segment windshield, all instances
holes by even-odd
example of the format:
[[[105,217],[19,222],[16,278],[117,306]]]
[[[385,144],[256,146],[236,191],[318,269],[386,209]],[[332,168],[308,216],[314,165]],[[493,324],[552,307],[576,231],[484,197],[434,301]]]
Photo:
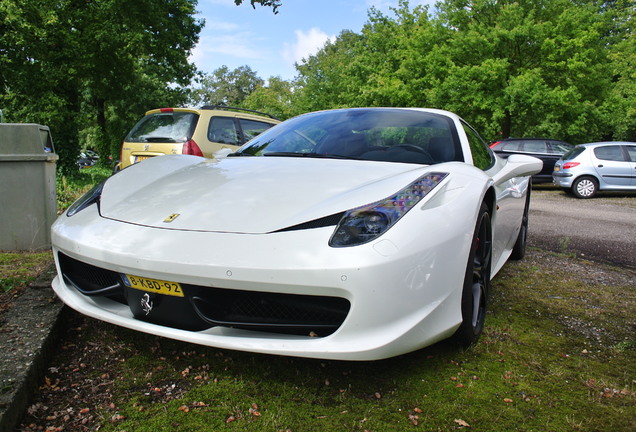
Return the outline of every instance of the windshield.
[[[126,142],[187,142],[191,137],[198,119],[198,114],[187,112],[166,112],[164,113],[156,113],[147,115],[140,120],[133,128],[125,139]]]
[[[431,164],[450,161],[463,161],[458,138],[452,120],[446,116],[416,110],[373,108],[357,108],[310,113],[287,121],[259,135],[231,156],[269,156],[339,158],[424,164]]]

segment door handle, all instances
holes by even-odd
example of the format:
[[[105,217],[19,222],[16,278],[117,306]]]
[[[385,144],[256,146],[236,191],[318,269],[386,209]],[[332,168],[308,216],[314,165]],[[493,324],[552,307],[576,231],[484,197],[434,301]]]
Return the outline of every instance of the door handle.
[[[603,164],[599,164],[598,166],[599,168],[603,167]]]

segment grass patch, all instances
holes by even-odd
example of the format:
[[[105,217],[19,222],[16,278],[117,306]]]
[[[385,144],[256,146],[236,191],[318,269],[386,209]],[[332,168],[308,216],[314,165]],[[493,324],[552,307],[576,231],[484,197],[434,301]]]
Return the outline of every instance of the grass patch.
[[[485,332],[478,344],[464,351],[447,342],[396,358],[373,362],[344,362],[282,357],[220,350],[164,339],[124,329],[73,314],[65,340],[46,377],[57,389],[42,389],[23,426],[23,431],[60,427],[70,430],[81,426],[106,431],[174,431],[227,430],[272,431],[402,431],[411,429],[432,431],[471,430],[504,431],[633,431],[636,426],[636,341],[634,336],[636,301],[635,272],[604,266],[532,249],[525,261],[508,263],[494,281]]]
[[[96,165],[91,167],[80,170],[76,176],[70,177],[58,174],[56,181],[56,190],[58,214],[60,214],[74,202],[95,185],[109,177],[112,173],[112,169],[104,166]]]
[[[34,280],[41,272],[53,262],[52,254],[49,250],[45,252],[28,252],[0,253],[0,294],[24,287]]]

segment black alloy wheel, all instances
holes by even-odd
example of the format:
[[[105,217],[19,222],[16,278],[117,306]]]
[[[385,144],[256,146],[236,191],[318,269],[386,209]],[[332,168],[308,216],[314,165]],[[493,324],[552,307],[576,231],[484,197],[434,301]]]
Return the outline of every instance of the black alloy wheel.
[[[468,347],[477,341],[483,329],[486,314],[487,302],[490,286],[490,281],[492,254],[492,230],[489,210],[485,203],[482,203],[476,225],[466,270],[462,296],[461,307],[463,321],[454,336],[455,340],[464,347]]]

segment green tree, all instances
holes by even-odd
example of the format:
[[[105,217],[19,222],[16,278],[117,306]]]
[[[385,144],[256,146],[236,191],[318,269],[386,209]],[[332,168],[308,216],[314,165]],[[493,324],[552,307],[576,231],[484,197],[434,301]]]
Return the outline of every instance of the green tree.
[[[480,126],[487,136],[548,136],[576,141],[600,135],[602,131],[600,107],[609,87],[608,62],[602,37],[604,26],[597,9],[592,3],[563,0],[539,1],[534,0],[504,1],[476,0],[447,0],[441,3],[441,19],[446,27],[453,30],[452,37],[429,58],[435,63],[434,78],[428,93],[432,103],[457,112]]]
[[[428,7],[416,6],[412,11],[407,0],[400,0],[397,8],[391,8],[392,16],[386,16],[373,7],[369,12],[369,17],[360,34],[349,31],[342,32],[334,42],[328,44],[319,52],[297,67],[299,72],[298,81],[299,90],[297,103],[308,109],[322,109],[334,107],[361,106],[429,106],[425,90],[428,86],[429,68],[426,57],[433,47],[443,42],[448,31],[430,17]]]
[[[267,85],[260,86],[250,93],[241,104],[241,107],[268,113],[282,120],[289,118],[301,113],[293,110],[292,102],[293,98],[293,86],[291,82],[283,80],[279,77],[270,77]]]
[[[194,19],[196,0],[137,1],[115,0],[61,0],[54,2],[47,0],[3,0],[0,6],[0,66],[0,83],[3,87],[0,103],[5,109],[6,121],[43,123],[50,126],[60,159],[60,167],[67,172],[72,172],[82,137],[95,146],[106,156],[121,143],[124,125],[129,126],[148,106],[179,103],[185,100],[185,93],[180,86],[186,86],[196,70],[188,61],[188,55],[196,42],[203,23]]]
[[[365,42],[357,44],[357,51],[361,70],[366,72],[356,77],[363,86],[358,104],[374,106],[429,106],[430,104],[424,91],[428,86],[430,71],[428,57],[431,50],[437,45],[444,44],[448,31],[430,17],[428,7],[420,6],[411,9],[408,0],[399,0],[397,8],[391,8],[392,17],[385,15],[373,8],[369,11],[369,19],[361,31]]]
[[[446,109],[456,112],[478,128],[486,138],[514,136],[546,136],[580,142],[611,136],[629,136],[634,129],[633,28],[633,2],[618,0],[599,2],[592,0],[446,0],[438,3],[437,15],[430,16],[428,8],[420,6],[411,8],[407,0],[400,0],[398,6],[386,15],[372,8],[361,34],[346,32],[296,68],[299,72],[294,100],[294,106],[307,110],[360,105],[375,106],[419,106]]]
[[[634,30],[636,23],[636,16],[633,2],[628,0],[617,0],[606,3],[604,13],[610,26],[607,39],[610,39],[612,43],[608,44],[608,56],[611,61],[611,69],[612,85],[604,105],[604,110],[606,118],[606,123],[609,129],[605,137],[609,139],[636,141],[636,34]]]
[[[343,31],[334,42],[330,41],[317,53],[296,66],[299,73],[295,84],[296,88],[293,103],[296,111],[305,112],[331,108],[338,108],[355,106],[357,98],[363,89],[362,85],[368,72],[361,69],[357,52],[357,45],[363,43],[363,36],[350,31]]]
[[[242,66],[230,71],[226,65],[215,70],[210,74],[203,74],[202,78],[198,79],[199,83],[198,87],[192,90],[191,101],[194,105],[215,105],[238,106],[243,102],[248,95],[264,84],[264,81],[248,66]]]

